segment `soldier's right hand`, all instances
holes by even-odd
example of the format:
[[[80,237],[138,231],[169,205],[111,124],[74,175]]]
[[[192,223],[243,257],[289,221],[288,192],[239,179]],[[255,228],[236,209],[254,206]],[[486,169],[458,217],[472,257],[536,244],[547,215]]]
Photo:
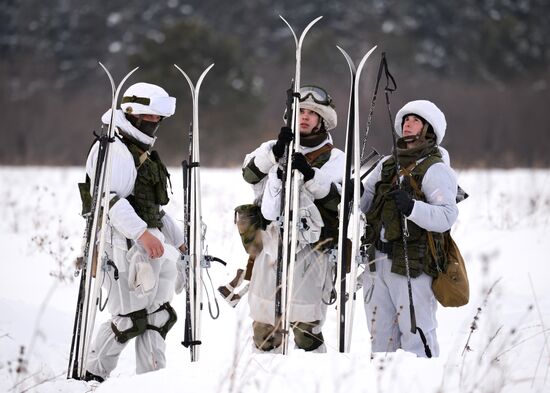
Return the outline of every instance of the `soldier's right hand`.
[[[275,157],[277,161],[283,156],[286,145],[290,143],[293,139],[293,133],[291,128],[284,126],[281,130],[278,136],[277,142],[275,144],[272,149]]]
[[[160,257],[164,254],[164,249],[161,241],[148,230],[147,230],[137,239],[144,248],[150,258],[155,259]]]

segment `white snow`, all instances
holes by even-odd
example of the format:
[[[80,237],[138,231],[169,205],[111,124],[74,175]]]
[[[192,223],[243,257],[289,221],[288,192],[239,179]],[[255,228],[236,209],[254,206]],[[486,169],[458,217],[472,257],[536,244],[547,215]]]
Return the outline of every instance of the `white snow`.
[[[254,353],[252,349],[246,299],[233,310],[220,300],[221,316],[216,320],[210,319],[206,308],[203,314],[203,342],[199,362],[191,364],[188,352],[180,343],[183,338],[184,297],[177,296],[173,303],[181,318],[167,338],[167,369],[135,376],[133,347],[127,347],[110,379],[100,385],[65,379],[77,291],[77,280],[72,278],[72,262],[79,252],[84,223],[78,214],[81,209],[76,182],[83,181],[83,168],[32,168],[0,167],[0,368],[0,392],[13,392],[223,392],[542,392],[549,391],[550,345],[547,340],[550,326],[550,242],[550,170],[472,171],[459,172],[459,183],[471,196],[460,205],[460,217],[452,232],[466,259],[471,285],[471,301],[465,308],[438,310],[441,357],[437,359],[421,359],[404,352],[371,357],[368,332],[361,303],[357,304],[351,354],[337,354],[335,311],[332,306],[323,331],[327,342],[328,354],[311,354],[295,349],[288,356]],[[243,267],[247,258],[233,223],[233,207],[252,201],[251,191],[241,178],[239,169],[222,170],[202,169],[203,216],[208,228],[206,237],[210,253],[229,262],[229,267],[213,266],[211,273],[215,287],[229,280],[237,267]],[[174,167],[171,171],[174,194],[168,210],[181,218],[181,171]],[[477,313],[476,330],[469,329]],[[108,317],[100,313],[98,322]]]

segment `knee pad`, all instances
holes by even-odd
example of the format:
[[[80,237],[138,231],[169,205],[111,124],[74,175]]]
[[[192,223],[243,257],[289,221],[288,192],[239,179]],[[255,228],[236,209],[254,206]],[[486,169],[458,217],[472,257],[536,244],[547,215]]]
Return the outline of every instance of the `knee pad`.
[[[320,347],[324,343],[324,339],[321,331],[319,325],[319,321],[310,323],[304,322],[297,322],[292,324],[294,335],[295,344],[300,348],[306,351],[313,351]],[[319,330],[317,334],[314,330]]]
[[[254,321],[253,324],[253,339],[255,346],[259,349],[263,351],[270,351],[280,346],[282,341],[282,337],[281,334],[277,332],[275,327],[272,325],[260,322]]]
[[[155,311],[152,314],[165,310],[168,314],[168,320],[162,326],[158,327],[153,325],[147,324],[145,329],[155,330],[161,335],[164,340],[167,334],[175,324],[177,320],[177,315],[175,311],[171,305],[167,302],[162,305]]]
[[[111,328],[115,335],[116,341],[122,344],[126,342],[131,339],[143,334],[147,328],[147,313],[146,309],[142,309],[131,313],[118,316],[130,318],[132,322],[132,326],[126,330],[120,331],[113,322],[111,324]]]

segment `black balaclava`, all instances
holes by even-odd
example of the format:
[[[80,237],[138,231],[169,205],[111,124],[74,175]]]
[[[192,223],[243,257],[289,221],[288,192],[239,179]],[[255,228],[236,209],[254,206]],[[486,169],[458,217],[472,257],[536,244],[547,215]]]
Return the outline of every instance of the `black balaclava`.
[[[142,132],[150,137],[154,138],[157,131],[162,120],[162,118],[158,122],[154,122],[146,121],[138,117],[129,114],[125,114],[128,121],[136,128]]]

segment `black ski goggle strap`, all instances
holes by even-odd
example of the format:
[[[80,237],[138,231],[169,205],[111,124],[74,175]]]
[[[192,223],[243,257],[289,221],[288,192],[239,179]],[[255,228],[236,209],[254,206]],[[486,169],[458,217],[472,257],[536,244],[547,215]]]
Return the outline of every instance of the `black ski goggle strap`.
[[[142,97],[138,97],[134,95],[132,96],[127,96],[123,97],[121,103],[136,103],[144,105],[150,105],[150,98]]]
[[[305,101],[310,96],[316,104],[328,105],[332,105],[332,99],[330,95],[323,89],[319,87],[315,86],[302,86],[300,89],[300,102]]]

